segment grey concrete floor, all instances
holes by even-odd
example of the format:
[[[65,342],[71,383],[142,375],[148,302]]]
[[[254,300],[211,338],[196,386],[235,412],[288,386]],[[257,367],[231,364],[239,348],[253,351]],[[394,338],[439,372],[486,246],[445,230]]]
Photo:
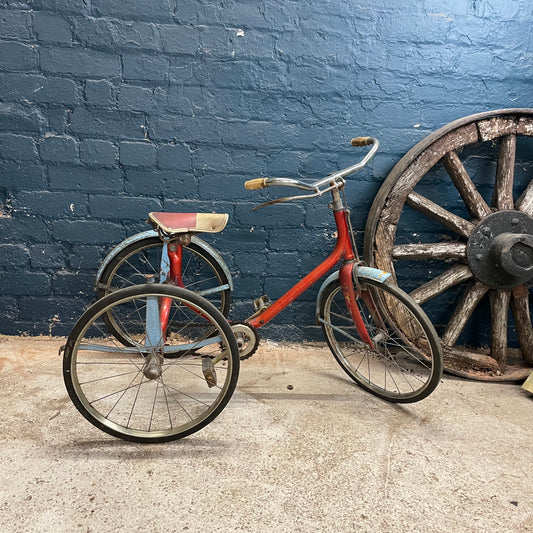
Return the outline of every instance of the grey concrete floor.
[[[161,445],[131,444],[106,435],[87,423],[70,403],[63,385],[58,350],[62,339],[0,337],[0,404],[2,413],[0,499],[0,532],[208,532],[360,532],[533,532],[533,396],[515,384],[486,384],[445,376],[437,390],[425,401],[405,406],[388,404],[353,386],[324,346],[280,345],[264,341],[257,354],[243,364],[237,392],[221,416],[201,431],[185,439]]]

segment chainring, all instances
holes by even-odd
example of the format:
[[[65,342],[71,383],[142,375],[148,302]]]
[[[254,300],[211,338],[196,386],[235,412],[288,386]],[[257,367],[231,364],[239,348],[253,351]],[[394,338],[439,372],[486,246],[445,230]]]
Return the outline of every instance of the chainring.
[[[231,322],[231,328],[235,336],[239,350],[239,357],[241,361],[250,358],[256,351],[259,344],[260,338],[257,332],[256,328],[245,322]]]

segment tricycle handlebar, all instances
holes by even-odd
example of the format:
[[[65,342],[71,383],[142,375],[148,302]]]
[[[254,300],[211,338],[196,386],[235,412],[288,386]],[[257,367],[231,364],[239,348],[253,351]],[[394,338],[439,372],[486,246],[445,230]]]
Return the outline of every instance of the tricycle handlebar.
[[[358,137],[351,140],[352,146],[365,146],[372,145],[372,147],[362,160],[355,164],[342,170],[332,173],[324,178],[312,183],[307,183],[291,178],[259,178],[246,181],[244,185],[247,190],[256,190],[274,186],[286,186],[314,192],[313,194],[296,197],[285,198],[274,201],[268,202],[264,205],[301,198],[311,198],[317,196],[321,196],[325,191],[320,189],[325,185],[330,185],[326,190],[331,190],[331,188],[339,188],[343,186],[345,177],[365,167],[374,156],[379,148],[379,142],[376,138],[370,137]]]

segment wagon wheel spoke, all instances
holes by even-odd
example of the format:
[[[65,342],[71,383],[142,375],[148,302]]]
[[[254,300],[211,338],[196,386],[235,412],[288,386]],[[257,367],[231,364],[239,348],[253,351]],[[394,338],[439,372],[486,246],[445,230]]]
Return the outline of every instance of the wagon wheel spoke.
[[[450,259],[464,259],[466,256],[466,244],[457,242],[452,242],[448,243],[426,243],[399,245],[393,246],[393,259],[441,259],[445,260]]]
[[[465,290],[461,300],[455,309],[450,319],[442,336],[442,342],[444,345],[451,346],[455,344],[471,316],[483,297],[488,292],[489,287],[479,281]]]
[[[410,295],[418,304],[422,304],[450,288],[464,281],[471,279],[473,275],[470,269],[467,265],[458,264],[452,267],[445,272],[419,287],[410,293]]]
[[[411,192],[407,198],[406,203],[418,211],[439,222],[449,229],[463,237],[468,238],[474,228],[474,224],[454,214],[438,205],[427,198],[415,192]]]
[[[500,210],[510,210],[514,208],[513,193],[513,187],[514,171],[516,148],[516,135],[507,135],[502,138],[498,155],[497,165],[496,178],[492,202],[494,207]]]
[[[400,286],[411,284],[411,296],[422,305],[441,333],[446,370],[461,376],[484,380],[519,380],[527,377],[533,364],[533,333],[529,268],[533,230],[533,180],[525,175],[530,163],[533,134],[533,109],[508,109],[477,114],[450,123],[420,141],[394,167],[378,192],[370,211],[365,232],[365,259],[368,263],[391,272]],[[413,215],[422,217],[421,226],[425,242],[395,242],[405,238],[413,231]],[[426,266],[426,275],[418,288],[413,287],[413,269],[404,267],[406,262],[416,262],[417,273]],[[437,226],[426,223],[429,218],[455,233],[458,238],[444,241]],[[490,185],[487,169],[494,161],[496,169],[489,198],[485,198],[486,187]],[[466,282],[459,301],[453,302],[458,290],[452,288]],[[431,200],[419,193],[430,188],[436,193]],[[479,335],[470,334],[470,324],[479,323]],[[396,271],[395,266],[401,259],[402,267]]]
[[[491,318],[491,328],[492,332],[491,339],[491,356],[498,361],[501,371],[504,371],[507,361],[507,336],[508,314],[511,294],[511,290],[498,290],[490,292]]]
[[[516,204],[516,208],[520,211],[524,212],[530,216],[533,216],[533,179],[519,199]]]
[[[442,160],[444,166],[456,188],[457,188],[472,218],[477,219],[481,219],[491,214],[491,210],[475,186],[461,161],[455,151],[451,151],[444,156]]]
[[[528,295],[529,292],[526,286],[520,286],[512,290],[511,308],[519,340],[521,351],[525,361],[529,364],[533,364],[533,327],[531,322]]]

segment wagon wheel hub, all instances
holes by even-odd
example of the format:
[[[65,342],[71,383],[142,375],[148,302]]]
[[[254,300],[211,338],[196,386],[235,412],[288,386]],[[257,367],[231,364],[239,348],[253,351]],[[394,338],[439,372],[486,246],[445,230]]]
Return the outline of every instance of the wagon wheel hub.
[[[466,250],[468,263],[475,277],[480,281],[495,289],[511,288],[524,284],[533,279],[533,219],[523,212],[510,210],[496,212],[490,215],[479,224],[469,237]]]

